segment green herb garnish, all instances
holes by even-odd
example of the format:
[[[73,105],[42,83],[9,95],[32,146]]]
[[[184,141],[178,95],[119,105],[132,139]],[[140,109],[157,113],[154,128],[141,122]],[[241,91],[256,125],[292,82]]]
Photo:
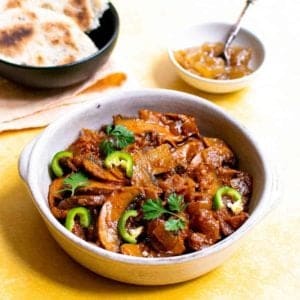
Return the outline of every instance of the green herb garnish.
[[[180,212],[184,210],[185,209],[185,205],[184,200],[182,195],[178,195],[175,193],[173,193],[169,195],[168,200],[168,205],[171,211],[178,212]]]
[[[101,142],[100,147],[101,151],[106,155],[108,155],[113,152],[117,150],[120,150],[124,148],[130,144],[134,142],[134,134],[125,127],[121,125],[108,125],[106,128],[106,133],[108,136],[108,138]]]
[[[100,143],[100,149],[104,154],[108,156],[110,154],[116,151],[114,144],[114,142],[109,140],[105,140]]]
[[[142,205],[142,209],[144,214],[144,219],[147,220],[152,220],[158,218],[164,213],[168,213],[168,210],[164,209],[163,204],[162,206],[162,201],[159,197],[158,199],[149,199]]]
[[[185,224],[184,220],[180,218],[176,219],[173,219],[171,218],[165,222],[165,229],[168,231],[175,231],[175,232],[179,230],[184,229],[185,225]]]
[[[134,134],[125,127],[121,125],[114,125],[116,126],[109,125],[111,126],[107,126],[106,131],[108,135],[114,137],[115,139],[115,145],[117,149],[122,149],[128,145],[134,142]]]
[[[86,186],[88,183],[88,178],[84,173],[80,172],[75,172],[77,173],[72,173],[71,175],[67,177],[63,180],[64,188],[64,189],[60,191],[71,191],[71,196],[74,196],[76,189],[80,187]]]
[[[165,223],[165,229],[168,231],[172,231],[177,232],[185,227],[185,220],[174,212],[181,213],[185,208],[184,199],[182,195],[178,195],[175,193],[169,195],[167,199],[169,209],[166,209],[163,205],[161,198],[155,199],[148,199],[142,206],[142,210],[144,215],[144,219],[148,220],[152,220],[160,217],[161,215],[166,214],[173,215]]]

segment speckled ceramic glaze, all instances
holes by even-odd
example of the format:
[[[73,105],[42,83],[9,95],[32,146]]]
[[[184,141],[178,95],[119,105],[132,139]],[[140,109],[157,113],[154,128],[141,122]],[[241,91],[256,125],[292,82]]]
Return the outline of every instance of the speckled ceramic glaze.
[[[249,230],[267,213],[270,208],[272,185],[272,176],[266,158],[256,142],[245,129],[218,107],[203,99],[187,94],[168,90],[150,89],[117,93],[103,97],[76,110],[53,123],[45,129],[41,135],[24,149],[19,162],[19,172],[29,188],[35,204],[51,233],[56,240],[67,253],[77,261],[91,270],[103,276],[124,282],[142,285],[161,285],[185,281],[199,276],[217,267],[229,257]],[[50,182],[48,167],[50,161],[54,153],[65,148],[78,137],[81,128],[99,129],[102,124],[112,123],[112,115],[119,114],[131,116],[136,115],[140,108],[145,108],[165,112],[183,113],[193,115],[197,120],[201,132],[205,135],[220,137],[228,143],[236,154],[239,160],[239,167],[254,176],[253,194],[250,207],[250,217],[238,230],[228,237],[212,246],[200,251],[175,257],[163,258],[146,258],[134,257],[113,253],[86,242],[77,237],[64,228],[55,218],[50,211],[47,200],[48,189]]]
[[[251,32],[245,29],[241,29],[232,45],[239,45],[245,47],[250,47],[253,51],[250,63],[250,67],[254,72],[241,78],[229,80],[215,80],[202,77],[188,71],[181,66],[176,60],[174,56],[174,51],[202,45],[207,42],[224,42],[232,25],[232,24],[211,22],[196,25],[186,28],[180,32],[177,32],[171,40],[169,48],[169,57],[180,77],[189,84],[201,90],[212,93],[226,93],[236,91],[249,86],[260,70],[265,58],[265,49],[261,41]]]

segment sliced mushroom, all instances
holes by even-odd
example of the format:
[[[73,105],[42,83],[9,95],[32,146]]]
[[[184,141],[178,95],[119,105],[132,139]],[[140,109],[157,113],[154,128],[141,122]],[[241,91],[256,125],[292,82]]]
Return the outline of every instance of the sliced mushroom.
[[[202,151],[202,156],[205,163],[210,164],[217,168],[218,167],[220,167],[224,165],[233,166],[235,163],[235,157],[232,151],[224,141],[220,139],[216,138],[212,138],[204,137],[203,139],[205,143],[208,147]]]
[[[193,135],[199,136],[199,131],[194,117],[182,114],[168,113],[162,113],[145,109],[141,109],[143,110],[139,110],[139,117],[144,120],[149,122],[156,123],[162,126],[167,126],[170,130],[170,131],[176,135],[183,135],[187,137]]]
[[[186,169],[192,160],[196,155],[201,153],[200,151],[204,149],[204,146],[201,140],[194,139],[190,141],[189,141],[175,149],[175,150],[172,154],[173,157],[176,163],[176,165],[180,165],[184,167]]]
[[[58,179],[54,179],[50,185],[49,190],[48,197],[48,201],[50,209],[55,217],[59,219],[61,219],[65,218],[67,214],[67,210],[58,208],[57,205],[58,200],[61,201],[62,199],[60,192],[63,188],[63,184],[64,178],[56,178]]]
[[[100,212],[98,219],[98,233],[99,239],[103,247],[108,250],[115,252],[119,251],[120,244],[121,242],[118,233],[117,225],[120,218],[123,213],[136,196],[140,193],[140,189],[137,187],[124,187],[114,191],[112,194],[111,194],[103,205]]]
[[[58,206],[59,209],[70,209],[74,207],[81,206],[99,207],[103,204],[106,198],[105,195],[101,194],[103,195],[83,195],[73,196],[65,199],[60,202]]]
[[[90,159],[83,159],[82,164],[82,165],[86,172],[90,174],[94,177],[101,180],[107,181],[120,183],[124,183],[126,180],[125,176],[122,176],[122,174],[118,177],[117,178],[116,173],[112,173],[111,171],[105,169],[94,161]]]
[[[127,118],[123,118],[119,115],[118,115],[114,117],[114,124],[116,125],[120,125],[125,126],[128,130],[133,132],[134,134],[139,135],[144,134],[150,132],[154,132],[160,136],[162,142],[167,141],[173,144],[181,141],[185,138],[183,136],[175,135],[171,132],[167,126],[163,126],[156,123],[151,122],[147,122],[143,120],[139,119]]]
[[[90,178],[89,183],[87,186],[79,187],[76,192],[76,194],[81,195],[94,195],[109,194],[113,192],[115,190],[120,188],[121,186],[120,184],[114,183],[105,183],[92,180]]]

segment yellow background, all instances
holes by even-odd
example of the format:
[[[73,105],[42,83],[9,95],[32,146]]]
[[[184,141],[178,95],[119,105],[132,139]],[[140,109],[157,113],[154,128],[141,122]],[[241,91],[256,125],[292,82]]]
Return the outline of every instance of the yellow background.
[[[188,86],[177,77],[167,57],[166,51],[168,35],[184,26],[205,21],[234,21],[244,4],[244,0],[187,0],[183,1],[171,0],[114,0],[113,3],[119,12],[121,20],[121,30],[117,46],[113,54],[116,59],[124,65],[129,74],[137,80],[137,84],[142,87],[156,87],[174,89],[188,92],[205,97],[223,108],[251,130],[263,144],[277,167],[283,192],[277,205],[259,225],[245,238],[243,243],[234,256],[217,269],[202,277],[186,283],[162,287],[136,287],[112,281],[96,275],[77,264],[65,254],[51,237],[33,204],[28,192],[18,175],[17,162],[22,148],[41,131],[39,130],[27,130],[0,134],[0,299],[188,299],[300,299],[300,198],[299,194],[300,186],[300,99],[299,95],[300,79],[300,65],[299,61],[300,49],[300,1],[290,1],[258,0],[250,10],[245,20],[244,25],[258,34],[266,44],[267,60],[262,75],[250,88],[240,92],[227,95],[211,95],[200,92]]]

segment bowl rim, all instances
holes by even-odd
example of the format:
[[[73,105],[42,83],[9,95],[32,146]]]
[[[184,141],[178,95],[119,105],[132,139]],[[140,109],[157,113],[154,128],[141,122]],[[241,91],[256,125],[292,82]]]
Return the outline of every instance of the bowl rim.
[[[112,45],[117,38],[119,31],[120,21],[118,13],[116,9],[111,2],[108,2],[109,7],[106,11],[102,12],[105,14],[107,10],[111,11],[113,16],[115,20],[115,27],[114,31],[112,35],[106,44],[100,49],[97,47],[98,50],[94,53],[93,53],[88,56],[75,61],[70,63],[55,66],[40,66],[28,65],[24,64],[24,65],[11,62],[0,58],[0,63],[16,68],[31,70],[39,70],[37,71],[46,70],[56,70],[63,69],[67,67],[71,67],[75,66],[80,65],[90,60],[91,60],[104,52]],[[86,32],[83,33],[87,34]]]
[[[174,55],[174,51],[175,51],[171,45],[168,48],[168,54],[169,58],[172,63],[179,71],[183,73],[187,76],[199,81],[205,82],[209,84],[220,84],[224,85],[229,84],[238,84],[255,76],[260,72],[264,64],[265,59],[266,55],[266,49],[263,43],[259,37],[251,31],[245,27],[241,27],[240,31],[242,31],[249,35],[260,45],[262,52],[262,61],[258,67],[251,73],[242,77],[234,79],[209,79],[191,72],[187,70],[178,63]],[[232,24],[225,22],[205,22],[203,23],[198,23],[185,27],[177,33],[177,36],[193,28],[198,27],[214,25],[228,26],[226,27],[231,28]],[[171,37],[174,38],[175,34]]]
[[[163,89],[153,89],[143,89],[128,91],[120,91],[107,95],[99,100],[95,100],[75,109],[66,116],[61,117],[48,126],[38,137],[34,144],[29,158],[26,182],[31,192],[34,204],[45,221],[50,224],[59,235],[65,238],[76,247],[93,255],[93,256],[129,264],[144,265],[154,265],[179,264],[197,259],[206,257],[227,248],[239,240],[263,218],[270,209],[267,199],[271,193],[272,187],[272,175],[266,159],[266,154],[258,143],[247,129],[226,112],[216,105],[203,98],[182,92]],[[265,176],[265,184],[259,201],[256,207],[248,219],[242,226],[229,236],[213,245],[202,250],[177,256],[153,258],[139,257],[130,256],[118,253],[112,252],[87,242],[74,235],[69,231],[54,217],[49,208],[48,203],[44,198],[37,183],[35,170],[39,163],[33,159],[43,148],[43,144],[60,128],[66,123],[70,122],[74,118],[93,109],[98,105],[120,102],[120,98],[128,98],[132,95],[142,97],[157,95],[162,96],[184,97],[186,101],[194,102],[197,101],[202,107],[202,109],[211,109],[220,115],[224,117],[241,131],[250,140],[257,152],[262,162],[262,166]]]

